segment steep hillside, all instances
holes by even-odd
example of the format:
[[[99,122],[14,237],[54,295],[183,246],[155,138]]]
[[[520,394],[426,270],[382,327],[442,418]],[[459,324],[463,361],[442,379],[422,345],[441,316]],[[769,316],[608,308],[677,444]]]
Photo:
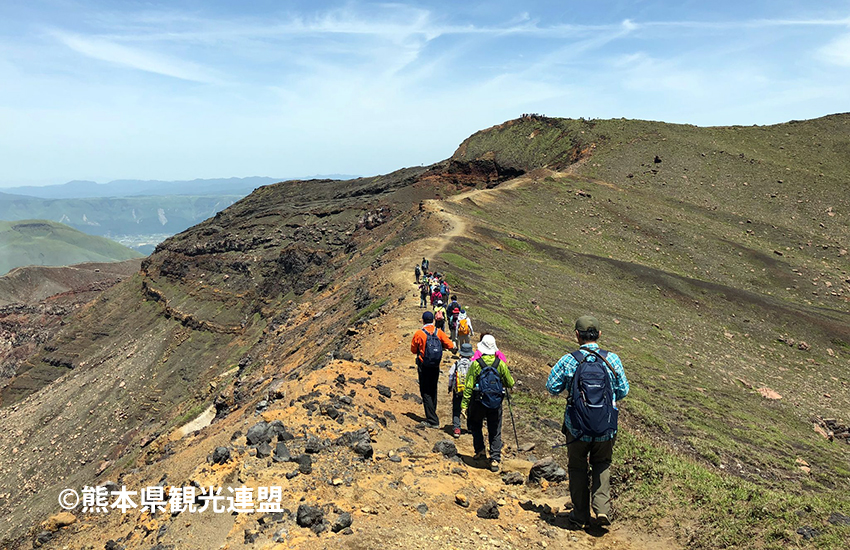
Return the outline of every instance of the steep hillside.
[[[15,403],[0,409],[0,454],[0,487],[15,487],[0,498],[1,534],[11,547],[25,547],[40,537],[48,547],[103,545],[128,548],[295,547],[302,548],[403,546],[607,548],[796,548],[806,536],[818,548],[844,548],[850,540],[850,484],[848,430],[850,400],[847,236],[846,157],[841,156],[847,116],[761,128],[698,128],[637,121],[579,121],[526,117],[473,135],[445,163],[347,182],[288,182],[262,188],[218,215],[161,244],[136,276],[108,290],[29,360],[6,388]],[[411,268],[423,255],[447,275],[480,332],[492,330],[520,382],[502,437],[510,442],[514,417],[522,451],[510,444],[504,469],[520,476],[516,486],[473,463],[468,434],[458,440],[459,457],[448,461],[433,449],[446,434],[415,428],[421,417],[408,343],[420,315]],[[622,355],[632,385],[614,461],[615,526],[611,531],[565,532],[564,508],[568,506],[566,483],[525,483],[532,459],[552,454],[565,465],[559,427],[564,404],[541,391],[550,365],[572,347],[572,321],[588,311],[603,321],[602,344]],[[109,481],[137,490],[147,486],[282,486],[285,514],[81,513],[70,527],[43,526],[61,490]],[[355,523],[336,534],[296,526],[296,508],[317,504],[330,522],[349,512]],[[500,522],[479,518],[475,512],[488,498],[499,502]],[[256,444],[265,419],[283,450]],[[446,399],[441,399],[440,419],[447,420]]]
[[[120,262],[80,264],[62,267],[33,266],[17,268],[5,276],[0,277],[0,408],[3,404],[5,383],[16,374],[20,365],[55,335],[78,311],[104,291],[125,278],[130,277],[138,271],[141,259]]]
[[[101,262],[120,261],[140,257],[140,254],[119,244],[104,238],[88,235],[62,224],[43,220],[25,220],[16,222],[0,221],[0,275],[4,275],[16,267],[34,265],[49,266],[68,265],[89,262]]]

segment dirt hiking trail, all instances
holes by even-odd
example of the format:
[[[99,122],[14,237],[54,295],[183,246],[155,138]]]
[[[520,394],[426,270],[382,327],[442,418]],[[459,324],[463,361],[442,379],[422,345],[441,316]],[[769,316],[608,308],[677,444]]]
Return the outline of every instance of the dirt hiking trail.
[[[500,476],[507,472],[520,472],[526,479],[532,464],[528,457],[545,458],[549,450],[540,447],[525,454],[517,451],[509,410],[505,407],[503,415],[503,459],[500,473],[490,472],[488,464],[472,462],[472,438],[463,419],[461,438],[454,440],[465,474],[459,475],[456,468],[427,480],[427,486],[440,487],[445,500],[441,505],[437,523],[460,529],[470,540],[463,544],[458,541],[437,544],[441,548],[549,548],[644,549],[671,549],[681,547],[672,540],[639,532],[627,523],[615,521],[610,530],[571,531],[566,528],[566,516],[570,508],[567,483],[558,486],[506,485]],[[364,339],[365,348],[375,350],[375,361],[387,359],[402,367],[393,383],[405,394],[419,395],[417,374],[409,348],[413,333],[421,327],[421,315],[426,310],[419,307],[418,289],[414,279],[413,267],[424,257],[430,260],[432,269],[443,272],[444,268],[438,257],[451,239],[465,234],[467,223],[463,218],[444,209],[445,204],[471,200],[486,202],[499,199],[499,194],[506,190],[533,183],[532,177],[520,177],[491,189],[477,189],[443,200],[426,201],[423,215],[430,216],[434,226],[432,235],[399,248],[397,254],[381,273],[395,287],[406,293],[403,299],[378,321],[385,331],[371,334]],[[447,391],[448,369],[457,357],[444,351],[439,388],[437,408],[441,429],[415,428],[425,415],[421,405],[409,400],[407,409],[399,418],[398,428],[415,433],[426,440],[428,449],[440,440],[451,439],[451,399]],[[476,509],[486,500],[488,495],[501,503],[501,518],[496,521],[476,517]],[[462,508],[453,501],[457,492],[469,496],[472,504],[469,508]],[[463,288],[452,290],[463,304]],[[521,379],[522,373],[514,372],[514,378]],[[543,513],[547,506],[555,513]],[[521,431],[518,442],[524,443]],[[423,529],[428,522],[419,521]],[[508,354],[508,365],[514,364]],[[472,338],[474,346],[479,338]]]

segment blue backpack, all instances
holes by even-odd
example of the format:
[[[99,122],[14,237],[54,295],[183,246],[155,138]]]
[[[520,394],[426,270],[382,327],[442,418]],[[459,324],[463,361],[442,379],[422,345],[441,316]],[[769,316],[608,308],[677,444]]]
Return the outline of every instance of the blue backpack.
[[[430,333],[423,328],[422,330],[426,333],[426,341],[423,353],[423,358],[422,362],[423,366],[434,368],[439,368],[442,359],[443,345],[440,339],[437,335],[437,329],[435,328],[434,332]]]
[[[593,350],[584,348],[571,354],[578,364],[572,382],[566,413],[569,418],[577,440],[584,436],[597,437],[607,437],[617,431],[618,411],[614,406],[614,392],[608,370],[609,368],[616,378],[618,376],[606,358],[608,352],[600,349],[598,353]],[[585,355],[582,351],[589,352]]]
[[[498,409],[501,405],[505,393],[501,377],[498,371],[498,367],[500,360],[497,356],[490,367],[484,361],[482,357],[477,360],[482,369],[479,375],[477,383],[478,391],[478,399],[483,406],[488,409]]]

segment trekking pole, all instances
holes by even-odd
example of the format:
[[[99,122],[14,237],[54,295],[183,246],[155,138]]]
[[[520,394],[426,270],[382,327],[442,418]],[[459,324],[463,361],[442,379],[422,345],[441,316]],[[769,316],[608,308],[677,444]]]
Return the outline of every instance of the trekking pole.
[[[518,453],[519,451],[519,445],[517,432],[515,422],[514,416],[512,408],[511,400],[509,391],[506,392],[509,408],[512,421],[512,424],[515,435],[516,447]]]

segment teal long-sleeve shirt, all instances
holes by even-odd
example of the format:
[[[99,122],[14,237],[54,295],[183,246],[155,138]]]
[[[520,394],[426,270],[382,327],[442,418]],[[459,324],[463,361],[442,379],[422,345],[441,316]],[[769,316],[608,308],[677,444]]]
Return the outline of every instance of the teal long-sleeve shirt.
[[[552,394],[558,394],[570,388],[578,364],[572,354],[565,354],[553,367],[548,378],[546,386],[548,391]],[[615,402],[625,398],[629,391],[629,384],[620,358],[614,352],[608,352],[607,357],[617,376],[608,370],[615,398]],[[595,438],[587,436],[582,437],[582,441],[601,441],[613,438],[616,433],[609,437]],[[569,417],[565,414],[564,424],[571,434],[575,435]],[[582,345],[579,349],[588,348],[598,352],[599,346],[595,342]],[[594,357],[587,360],[599,360]]]

